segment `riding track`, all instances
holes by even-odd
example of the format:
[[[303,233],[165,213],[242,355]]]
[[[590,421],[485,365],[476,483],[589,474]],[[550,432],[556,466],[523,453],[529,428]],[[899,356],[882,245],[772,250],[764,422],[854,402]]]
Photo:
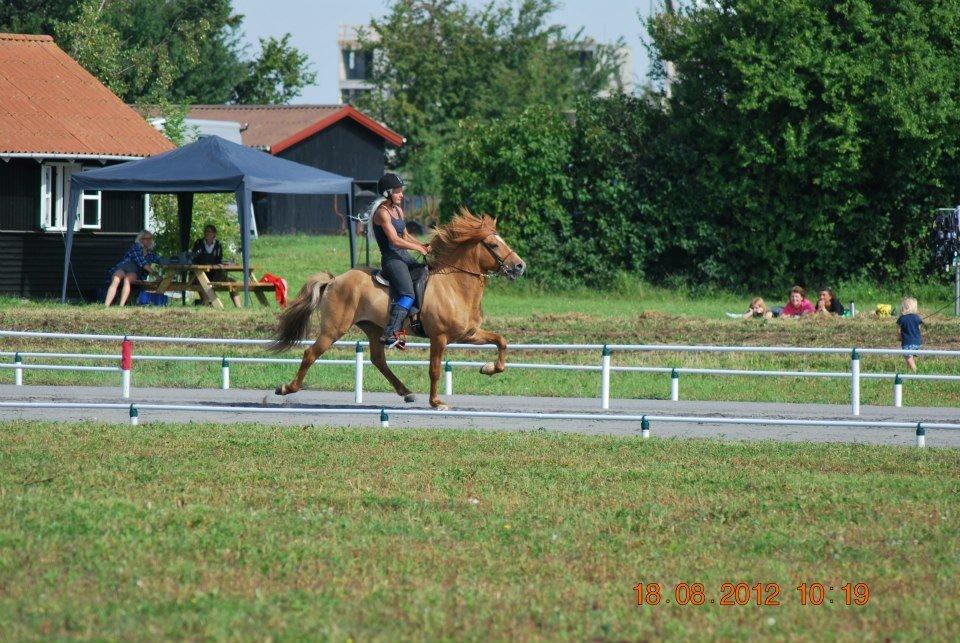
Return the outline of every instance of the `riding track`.
[[[264,406],[291,406],[303,408],[339,408],[359,406],[372,409],[427,408],[426,395],[420,395],[414,404],[405,404],[394,394],[365,392],[363,405],[354,405],[352,393],[307,390],[282,398],[265,391],[248,390],[135,388],[129,402],[136,404],[190,404],[251,407],[251,412],[232,412],[142,411],[139,423],[147,428],[151,422],[172,422],[249,423],[326,426],[380,426],[371,416],[344,415],[262,414],[252,409]],[[957,423],[960,419],[960,410],[954,408],[894,407],[862,407],[860,418],[852,418],[849,405],[798,404],[645,400],[612,400],[610,414],[707,416],[775,419],[856,420]],[[731,440],[761,440],[862,443],[914,446],[915,431],[900,428],[817,426],[770,426],[715,424],[681,424],[654,421],[651,427],[651,437],[717,438]],[[506,430],[545,430],[588,434],[639,435],[641,426],[635,421],[554,420],[499,418],[432,417],[428,415],[394,416],[390,420],[392,428],[452,428]],[[446,400],[453,410],[588,413],[599,413],[597,398],[553,398],[456,395]],[[0,385],[0,402],[121,402],[116,387],[19,386]],[[129,412],[119,409],[28,409],[0,408],[0,420],[29,419],[60,421],[94,420],[129,423]],[[928,430],[927,445],[933,447],[960,447],[960,431],[947,429]]]

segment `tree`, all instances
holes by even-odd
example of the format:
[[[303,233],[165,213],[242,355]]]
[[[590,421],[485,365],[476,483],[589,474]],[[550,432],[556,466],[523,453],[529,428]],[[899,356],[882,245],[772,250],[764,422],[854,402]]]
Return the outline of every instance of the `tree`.
[[[240,104],[284,104],[300,95],[302,89],[316,81],[316,75],[310,68],[307,56],[289,44],[290,36],[289,32],[279,39],[272,37],[265,39],[260,39],[261,51],[260,57],[247,63],[245,77],[234,89],[233,102]]]
[[[128,103],[220,103],[240,99],[261,99],[276,102],[290,100],[315,78],[308,69],[306,56],[288,44],[289,36],[263,41],[261,56],[248,61],[240,43],[243,15],[234,14],[230,0],[13,0],[0,4],[0,31],[54,34],[60,46]]]
[[[38,34],[54,34],[54,28],[59,21],[68,21],[74,19],[79,11],[80,3],[76,0],[6,0],[0,3],[0,31],[11,33]]]
[[[644,166],[658,169],[647,176],[642,190],[653,202],[651,227],[668,231],[649,266],[662,275],[680,271],[692,280],[754,286],[796,281],[808,283],[862,276],[878,279],[919,277],[923,269],[920,253],[932,209],[960,198],[960,170],[955,161],[960,151],[960,50],[960,5],[951,2],[830,0],[720,0],[651,19],[652,53],[658,61],[673,61],[677,71],[666,113],[649,115],[655,136],[646,146]]]
[[[478,214],[488,214],[498,218],[498,228],[516,251],[527,259],[531,278],[542,284],[553,286],[582,281],[576,262],[570,261],[564,247],[573,235],[573,221],[564,204],[571,198],[573,186],[567,170],[570,162],[571,128],[558,112],[546,107],[533,107],[513,117],[494,122],[472,121],[464,123],[463,134],[451,147],[442,164],[442,213],[445,219],[456,213],[461,204]]]
[[[455,213],[460,204],[499,217],[501,231],[519,253],[527,259],[530,278],[545,286],[587,285],[601,287],[612,286],[621,270],[642,271],[649,252],[646,242],[651,236],[651,230],[636,224],[646,216],[646,204],[638,187],[645,142],[650,134],[646,117],[648,107],[635,97],[616,93],[606,98],[588,97],[577,102],[576,117],[573,121],[550,106],[531,107],[517,115],[493,121],[465,121],[462,135],[451,147],[442,164],[442,206],[445,219]]]
[[[360,101],[360,105],[404,134],[410,142],[398,152],[398,163],[411,173],[418,189],[429,194],[439,192],[439,167],[449,145],[463,134],[457,123],[465,119],[487,121],[518,114],[531,105],[553,105],[558,111],[572,106],[577,95],[592,94],[605,87],[616,66],[612,47],[592,47],[579,33],[569,34],[563,27],[548,24],[547,19],[556,6],[553,0],[523,0],[514,9],[512,3],[491,3],[476,11],[460,0],[411,0],[394,3],[386,16],[372,21],[368,30],[359,35],[363,48],[375,51],[371,81],[375,89]]]

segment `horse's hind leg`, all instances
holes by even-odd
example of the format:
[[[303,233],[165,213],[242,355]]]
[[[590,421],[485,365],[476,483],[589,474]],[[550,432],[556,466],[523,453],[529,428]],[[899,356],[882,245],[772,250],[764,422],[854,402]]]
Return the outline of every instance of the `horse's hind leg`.
[[[357,324],[366,334],[369,340],[371,358],[371,362],[387,379],[394,388],[398,395],[402,396],[405,402],[415,402],[415,396],[392,371],[387,363],[385,353],[385,347],[380,342],[381,328],[371,322],[362,322]]]
[[[296,375],[290,383],[278,386],[274,392],[278,395],[285,395],[298,392],[302,386],[305,376],[315,361],[323,354],[338,340],[344,335],[349,328],[349,321],[344,328],[344,321],[332,322],[328,321],[329,316],[322,316],[321,321],[321,332],[314,344],[307,348],[304,352],[301,364]]]

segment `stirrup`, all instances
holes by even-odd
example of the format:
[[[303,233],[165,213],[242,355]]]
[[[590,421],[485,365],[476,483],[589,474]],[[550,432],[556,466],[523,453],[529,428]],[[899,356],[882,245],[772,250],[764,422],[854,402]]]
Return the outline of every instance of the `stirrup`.
[[[406,350],[406,331],[396,331],[391,338],[387,338],[384,340],[385,348],[389,349],[392,348],[396,348],[399,350]]]

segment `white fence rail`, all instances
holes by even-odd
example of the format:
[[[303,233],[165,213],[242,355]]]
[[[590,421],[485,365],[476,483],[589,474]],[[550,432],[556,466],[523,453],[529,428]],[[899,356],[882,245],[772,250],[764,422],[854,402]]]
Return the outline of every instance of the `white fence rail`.
[[[850,355],[854,349],[863,354],[892,355],[904,355],[908,354],[953,357],[960,357],[960,350],[921,349],[912,350],[848,347],[785,347],[686,345],[656,344],[556,344],[518,343],[509,345],[512,350],[549,351],[603,351],[605,347],[611,351],[640,352],[764,353],[833,354]],[[253,339],[180,337],[135,335],[65,333],[0,330],[0,337],[12,337],[46,339],[69,339],[93,341],[111,341],[120,342],[126,339],[139,342],[175,344],[208,344],[225,345],[268,346],[271,340]],[[447,349],[494,349],[493,345],[449,344]],[[405,345],[409,348],[429,349],[429,342],[409,342]],[[338,347],[350,348],[355,346],[355,341],[341,340],[333,344]],[[303,339],[298,345],[309,346],[314,342]],[[368,342],[360,341],[361,346],[368,347]]]
[[[680,398],[680,374],[749,377],[850,378],[851,414],[860,416],[860,382],[864,379],[893,379],[893,406],[902,407],[904,380],[960,381],[960,375],[938,374],[863,373],[860,369],[860,354],[883,355],[914,354],[960,357],[960,351],[940,350],[909,351],[869,348],[718,346],[644,344],[512,344],[511,349],[533,351],[568,351],[601,350],[599,365],[510,362],[511,369],[600,372],[600,407],[604,410],[610,409],[610,375],[614,372],[659,373],[670,375],[670,399],[677,402]],[[230,363],[299,364],[299,358],[180,355],[132,355],[132,342],[240,346],[266,346],[269,340],[111,335],[22,331],[0,331],[0,337],[121,342],[121,354],[62,353],[48,352],[0,352],[0,357],[14,357],[14,363],[0,363],[0,367],[15,369],[15,384],[22,385],[24,369],[120,371],[122,396],[129,399],[130,371],[133,361],[221,362],[221,389],[230,388]],[[688,367],[614,366],[611,357],[614,351],[737,353],[850,354],[850,371],[798,371],[696,368]],[[355,402],[363,400],[363,369],[372,363],[362,356],[369,343],[340,341],[337,346],[355,348],[355,359],[319,359],[317,365],[353,365]],[[73,366],[27,365],[23,363],[24,358],[43,359],[121,360],[121,368]],[[444,384],[446,396],[453,395],[453,368],[476,368],[485,364],[478,361],[449,360],[445,362]],[[391,365],[426,366],[428,360],[390,360]],[[493,347],[451,343],[450,348],[480,349]],[[408,343],[411,348],[427,348],[428,343]],[[127,369],[122,366],[125,354],[128,359]]]
[[[78,410],[129,410],[130,424],[139,425],[140,411],[163,412],[198,412],[228,414],[240,413],[272,415],[285,414],[320,416],[352,415],[378,417],[381,428],[389,427],[389,416],[419,416],[461,418],[529,419],[545,421],[612,421],[637,423],[643,438],[649,437],[652,423],[665,423],[782,426],[821,426],[858,428],[915,429],[917,447],[925,447],[926,429],[960,430],[960,423],[865,420],[740,418],[701,416],[677,416],[642,414],[512,412],[500,411],[463,411],[423,409],[397,409],[348,407],[344,408],[268,407],[254,407],[219,405],[92,403],[72,402],[0,402],[0,408]]]

